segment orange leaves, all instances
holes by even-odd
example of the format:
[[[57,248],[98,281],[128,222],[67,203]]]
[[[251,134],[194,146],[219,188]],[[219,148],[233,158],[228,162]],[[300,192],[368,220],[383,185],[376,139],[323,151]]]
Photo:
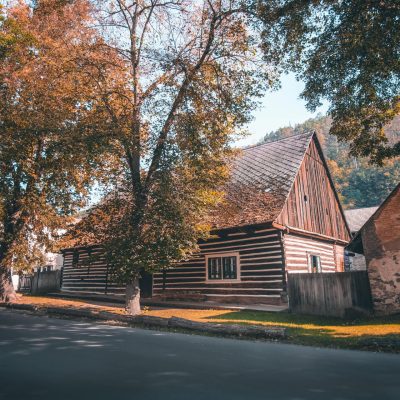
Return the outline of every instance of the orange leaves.
[[[97,179],[105,181],[112,179],[112,173],[105,173],[114,167],[115,159],[105,152],[109,140],[110,122],[102,107],[98,107],[98,85],[100,78],[108,79],[114,52],[101,50],[102,39],[92,26],[91,4],[85,0],[69,1],[39,1],[38,8],[31,10],[26,4],[21,2],[7,8],[7,18],[1,26],[0,34],[8,27],[17,27],[24,32],[29,32],[30,42],[16,34],[12,54],[6,53],[0,65],[0,133],[2,140],[0,150],[0,215],[1,219],[0,246],[7,249],[5,259],[9,267],[27,269],[40,264],[44,253],[53,247],[54,240],[66,225],[68,216],[87,203],[91,186]]]

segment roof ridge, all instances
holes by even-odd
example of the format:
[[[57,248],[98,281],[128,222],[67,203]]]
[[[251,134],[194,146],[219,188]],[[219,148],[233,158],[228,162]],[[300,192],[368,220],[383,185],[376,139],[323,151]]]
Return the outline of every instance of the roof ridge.
[[[307,131],[309,132],[299,133],[301,134],[296,134],[283,138],[261,143],[256,143],[258,144],[251,145],[241,148],[242,151],[250,149],[257,147],[260,147],[266,145],[270,145],[268,144],[284,141],[299,136],[305,136],[309,135],[310,136],[314,134],[316,132],[314,131]]]

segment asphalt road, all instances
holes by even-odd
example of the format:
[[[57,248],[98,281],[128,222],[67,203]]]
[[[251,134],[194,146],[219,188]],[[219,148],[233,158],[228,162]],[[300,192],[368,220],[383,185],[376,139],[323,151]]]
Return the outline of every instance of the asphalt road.
[[[111,326],[79,321],[57,319],[27,315],[18,312],[0,309],[0,399],[32,399],[51,400],[106,399],[110,400],[131,399],[162,400],[175,399],[189,400],[256,399],[291,400],[316,399],[320,400],[371,399],[377,400],[400,399],[400,356],[353,351],[322,349],[274,343],[253,342],[206,337]]]

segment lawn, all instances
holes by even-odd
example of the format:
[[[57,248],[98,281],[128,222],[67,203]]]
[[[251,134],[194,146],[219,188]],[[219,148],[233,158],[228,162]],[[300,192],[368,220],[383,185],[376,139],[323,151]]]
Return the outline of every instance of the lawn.
[[[331,347],[367,349],[381,351],[391,351],[400,352],[400,315],[388,317],[366,317],[353,320],[305,315],[297,315],[284,312],[243,311],[215,310],[189,310],[167,309],[165,310],[148,310],[145,314],[163,317],[176,316],[197,321],[209,322],[232,323],[286,327],[288,332],[290,342],[307,345]]]
[[[327,347],[361,349],[383,351],[400,352],[400,315],[388,317],[368,317],[351,320],[345,320],[337,318],[296,315],[285,312],[243,311],[225,310],[204,310],[169,308],[143,307],[143,314],[156,317],[169,318],[173,316],[200,322],[237,323],[244,324],[274,326],[281,326],[287,328],[289,342],[299,344]],[[19,296],[18,303],[27,303],[42,306],[46,306],[100,310],[121,314],[125,313],[123,307],[119,305],[96,302],[92,302],[85,300],[70,300],[31,296]]]

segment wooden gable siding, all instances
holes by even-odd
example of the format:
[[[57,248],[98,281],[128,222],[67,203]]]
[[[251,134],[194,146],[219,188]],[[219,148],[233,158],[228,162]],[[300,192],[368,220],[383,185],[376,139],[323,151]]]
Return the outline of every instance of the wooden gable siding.
[[[89,294],[98,294],[121,295],[125,295],[125,288],[115,283],[111,282],[107,265],[103,255],[103,250],[99,247],[91,247],[93,248],[69,249],[64,252],[64,258],[62,284],[61,290],[65,292],[83,292]],[[79,254],[79,258],[78,265],[73,265],[74,253]],[[88,262],[90,255],[97,258],[93,261]]]
[[[338,245],[332,242],[325,241],[293,234],[284,234],[283,241],[286,265],[286,271],[289,273],[305,273],[309,272],[309,255],[315,255],[320,256],[322,272],[344,272],[344,246]]]
[[[276,221],[278,224],[294,228],[298,228],[302,230],[323,235],[345,241],[349,241],[350,239],[345,220],[331,181],[329,175],[323,156],[314,139],[311,141],[287,199],[281,212]]]
[[[199,244],[201,252],[189,260],[179,263],[173,268],[162,273],[154,273],[153,286],[153,295],[177,298],[189,298],[194,295],[200,295],[209,300],[224,302],[234,301],[239,302],[256,302],[279,303],[284,285],[283,255],[280,234],[278,230],[270,228],[257,230],[253,233],[238,233],[224,237],[208,240]],[[207,282],[205,256],[224,253],[235,253],[239,253],[240,273],[240,280],[232,282]]]

